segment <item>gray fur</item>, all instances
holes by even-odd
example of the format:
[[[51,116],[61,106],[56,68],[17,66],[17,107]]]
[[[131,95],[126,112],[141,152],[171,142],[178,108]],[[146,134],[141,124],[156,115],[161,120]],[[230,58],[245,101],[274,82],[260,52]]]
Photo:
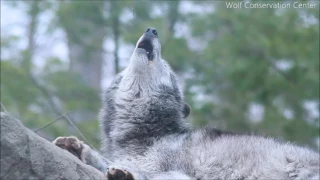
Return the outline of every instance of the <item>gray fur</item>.
[[[113,163],[104,160],[91,149],[87,151],[87,157],[93,166],[98,167],[102,171],[106,171],[105,167],[125,168],[134,175],[135,179],[319,179],[319,154],[309,149],[263,137],[228,133],[209,128],[194,130],[183,120],[184,105],[182,94],[174,74],[167,63],[161,57],[161,47],[157,37],[152,39],[154,59],[148,60],[145,49],[136,48],[133,53],[128,67],[116,77],[106,92],[104,98],[103,107],[101,111],[101,120],[103,152],[104,157],[110,159]],[[137,47],[144,37],[144,34],[137,43]]]

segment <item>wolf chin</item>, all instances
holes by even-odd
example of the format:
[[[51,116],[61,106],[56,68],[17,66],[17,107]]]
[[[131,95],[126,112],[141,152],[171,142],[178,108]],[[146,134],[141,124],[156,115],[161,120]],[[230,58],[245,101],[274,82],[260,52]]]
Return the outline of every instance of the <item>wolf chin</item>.
[[[105,93],[103,99],[103,106],[101,110],[102,148],[102,155],[74,137],[60,137],[55,140],[55,144],[71,152],[84,162],[104,172],[109,180],[125,179],[129,180],[134,179],[165,179],[180,180],[195,179],[199,180],[216,179],[319,179],[319,154],[307,148],[301,147],[288,143],[282,143],[271,138],[249,135],[245,135],[223,132],[213,128],[193,129],[183,120],[190,112],[190,107],[183,102],[183,97],[174,74],[165,60],[161,56],[161,48],[156,29],[148,28],[138,41],[130,60],[130,64],[124,71],[117,75],[112,83]]]

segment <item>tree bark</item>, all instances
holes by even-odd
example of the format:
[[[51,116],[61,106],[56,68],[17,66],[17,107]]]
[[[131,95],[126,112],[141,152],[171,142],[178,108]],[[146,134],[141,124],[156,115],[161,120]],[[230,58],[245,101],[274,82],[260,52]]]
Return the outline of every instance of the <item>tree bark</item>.
[[[115,45],[114,54],[114,66],[115,74],[117,74],[120,72],[119,61],[118,53],[119,49],[119,45],[120,29],[120,18],[119,20],[120,13],[119,2],[115,1],[111,1],[110,3],[111,9],[111,18],[112,24],[113,40]]]
[[[70,63],[69,66],[70,71],[78,75],[83,80],[84,84],[95,89],[99,91],[101,90],[101,80],[103,63],[103,59],[104,53],[103,46],[104,38],[106,33],[105,24],[105,20],[103,16],[103,10],[104,2],[102,1],[91,2],[83,1],[71,1],[69,2],[62,2],[59,10],[58,17],[62,27],[66,34],[68,45]]]

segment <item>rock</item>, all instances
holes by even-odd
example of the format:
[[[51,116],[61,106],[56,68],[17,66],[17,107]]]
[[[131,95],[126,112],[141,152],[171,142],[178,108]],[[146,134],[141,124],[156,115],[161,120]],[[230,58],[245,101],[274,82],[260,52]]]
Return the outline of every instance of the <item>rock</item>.
[[[106,179],[102,173],[94,168],[83,163],[77,158],[67,151],[57,147],[50,142],[44,139],[22,125],[20,121],[2,112],[1,113],[1,160],[0,158],[1,166],[0,179],[6,180],[13,179],[15,180],[20,179],[70,179],[75,180],[86,179]]]

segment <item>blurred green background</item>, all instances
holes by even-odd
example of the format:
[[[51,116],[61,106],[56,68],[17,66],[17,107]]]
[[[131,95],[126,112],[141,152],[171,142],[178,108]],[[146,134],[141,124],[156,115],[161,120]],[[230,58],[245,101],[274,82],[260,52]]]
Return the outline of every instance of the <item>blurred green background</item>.
[[[225,1],[152,1],[132,0],[110,1],[78,1],[1,1],[1,102],[12,115],[22,120],[27,127],[34,130],[56,119],[63,114],[72,120],[93,146],[99,148],[99,129],[98,114],[101,102],[101,95],[116,74],[125,68],[137,41],[147,27],[157,28],[162,46],[162,57],[167,60],[177,74],[184,90],[185,100],[192,108],[192,113],[186,120],[198,127],[207,125],[230,131],[254,133],[289,141],[319,150],[319,10],[319,1],[294,1],[304,3],[316,3],[315,8],[292,8],[292,1],[245,1],[255,3],[291,3],[291,8],[227,8]],[[50,140],[58,136],[79,135],[66,119],[62,119],[45,128],[36,132]]]

